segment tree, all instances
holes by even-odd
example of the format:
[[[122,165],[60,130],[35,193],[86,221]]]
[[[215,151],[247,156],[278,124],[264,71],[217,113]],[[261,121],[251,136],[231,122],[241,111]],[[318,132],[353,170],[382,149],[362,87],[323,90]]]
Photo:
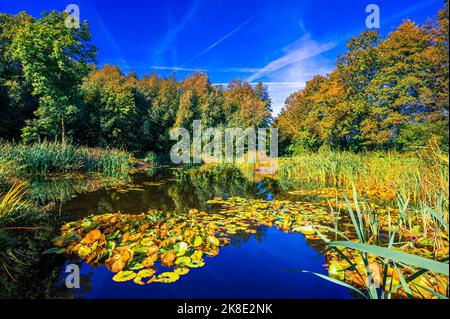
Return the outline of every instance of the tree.
[[[448,0],[445,9],[441,10],[436,20],[430,20],[421,26],[407,19],[383,40],[375,31],[366,31],[348,41],[346,53],[338,58],[336,69],[326,76],[317,76],[307,83],[303,90],[292,94],[286,101],[286,105],[276,122],[284,142],[290,141],[296,149],[315,150],[323,144],[334,148],[357,150],[389,149],[406,150],[423,146],[434,136],[438,137],[442,145],[448,145],[448,12]]]
[[[257,96],[251,85],[247,81],[234,80],[229,83],[225,92],[224,93],[224,108],[227,125],[230,127],[240,127],[244,128],[253,127],[265,127],[269,122],[271,117],[270,106],[267,102],[262,100],[261,97]]]
[[[139,127],[137,124],[137,115],[134,90],[136,85],[136,79],[132,77],[128,77],[124,76],[121,70],[116,66],[105,65],[102,69],[92,71],[84,81],[82,86],[82,90],[84,98],[84,105],[81,113],[84,121],[87,121],[87,130],[92,135],[86,140],[101,146],[107,146],[124,147],[130,149],[136,149],[136,140],[139,135]]]
[[[32,90],[31,83],[24,78],[22,67],[19,61],[13,55],[12,44],[23,27],[27,24],[32,22],[32,17],[23,12],[16,15],[4,14],[0,14],[0,138],[13,139],[20,139],[21,129],[24,125],[26,120],[32,118],[37,102],[35,98],[31,95]]]
[[[54,11],[48,14],[44,14],[43,17],[25,25],[13,41],[14,57],[21,63],[25,79],[30,82],[33,88],[32,93],[39,101],[39,106],[35,112],[36,119],[28,120],[22,134],[24,141],[32,141],[44,136],[53,139],[59,135],[64,142],[66,124],[70,125],[75,117],[77,110],[78,90],[83,78],[87,75],[90,63],[94,62],[96,51],[95,47],[90,44],[90,35],[87,22],[83,23],[79,29],[66,27],[65,20],[67,13],[59,13]]]

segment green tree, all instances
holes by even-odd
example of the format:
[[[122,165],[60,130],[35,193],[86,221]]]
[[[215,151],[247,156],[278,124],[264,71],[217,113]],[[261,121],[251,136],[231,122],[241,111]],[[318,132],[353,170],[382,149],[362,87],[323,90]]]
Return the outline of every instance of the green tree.
[[[20,61],[13,56],[12,44],[23,27],[27,24],[32,22],[32,17],[23,12],[16,15],[6,14],[0,13],[0,138],[13,139],[20,139],[21,129],[25,125],[25,120],[32,118],[37,102],[35,98],[31,95],[32,90],[31,83],[25,79]]]
[[[116,66],[105,65],[102,69],[93,71],[83,82],[82,89],[84,100],[83,108],[81,112],[83,117],[80,121],[87,121],[87,130],[92,135],[86,140],[101,146],[107,146],[124,147],[130,149],[136,149],[136,141],[139,131],[139,127],[136,122],[137,120],[137,115],[135,99],[135,93],[136,79],[132,77],[128,77],[124,76],[121,70]]]
[[[25,79],[33,86],[32,94],[39,99],[39,106],[35,112],[36,119],[28,120],[22,134],[24,141],[32,141],[44,136],[53,139],[60,135],[64,142],[66,126],[71,124],[77,112],[77,104],[79,89],[82,80],[89,70],[88,64],[94,61],[96,50],[94,46],[90,44],[90,35],[86,21],[78,29],[66,27],[65,20],[67,13],[60,13],[54,11],[48,14],[44,14],[43,17],[25,25],[13,42],[14,52],[13,56],[21,63]]]

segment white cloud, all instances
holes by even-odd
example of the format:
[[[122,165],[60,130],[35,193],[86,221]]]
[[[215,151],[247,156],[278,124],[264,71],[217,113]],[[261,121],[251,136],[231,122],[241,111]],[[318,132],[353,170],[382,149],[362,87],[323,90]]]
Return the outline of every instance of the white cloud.
[[[247,78],[247,81],[253,81],[265,76],[269,76],[275,72],[307,60],[331,49],[335,47],[336,43],[332,42],[321,44],[315,41],[311,40],[310,35],[307,34],[284,49],[284,55],[277,59],[270,62],[260,70]]]
[[[319,43],[311,39],[310,34],[305,35],[282,50],[283,54],[282,56],[272,61],[259,70],[247,77],[247,81],[254,82],[259,79],[263,79],[268,88],[269,93],[272,100],[273,115],[276,116],[280,112],[284,105],[285,99],[293,92],[302,89],[311,78],[318,74],[326,74],[332,70],[333,64],[319,55],[335,47],[336,42]]]

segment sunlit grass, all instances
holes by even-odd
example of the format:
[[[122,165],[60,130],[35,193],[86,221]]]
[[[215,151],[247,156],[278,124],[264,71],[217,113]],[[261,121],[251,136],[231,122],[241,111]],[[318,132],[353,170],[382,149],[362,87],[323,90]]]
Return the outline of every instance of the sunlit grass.
[[[121,150],[79,147],[69,144],[64,144],[53,142],[46,142],[30,144],[16,143],[6,143],[0,141],[0,163],[5,163],[14,162],[19,169],[17,173],[33,175],[46,175],[55,173],[58,174],[70,172],[101,172],[109,176],[120,175],[129,171],[131,163],[131,154]]]

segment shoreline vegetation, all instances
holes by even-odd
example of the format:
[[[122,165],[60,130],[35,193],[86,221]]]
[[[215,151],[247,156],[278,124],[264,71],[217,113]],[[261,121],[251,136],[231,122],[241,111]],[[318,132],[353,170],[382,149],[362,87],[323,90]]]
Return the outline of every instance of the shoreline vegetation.
[[[153,74],[140,77],[134,72],[125,75],[117,66],[106,65],[100,69],[95,65],[96,49],[92,42],[87,22],[78,29],[65,28],[66,13],[53,11],[35,19],[23,11],[16,15],[0,14],[0,256],[0,268],[14,281],[14,268],[30,256],[36,259],[55,257],[41,254],[51,243],[51,235],[64,221],[50,213],[48,207],[29,194],[41,191],[38,187],[30,191],[30,181],[39,178],[47,179],[92,174],[112,179],[155,167],[158,160],[166,158],[171,146],[169,129],[183,127],[191,131],[193,121],[199,119],[204,127],[277,127],[280,132],[280,155],[278,172],[272,178],[285,191],[296,199],[288,204],[270,201],[255,201],[249,198],[218,198],[210,200],[232,208],[239,217],[252,219],[243,224],[233,219],[232,235],[242,230],[255,233],[249,225],[276,227],[283,231],[298,230],[309,239],[323,243],[329,276],[316,275],[352,290],[366,298],[449,298],[448,260],[449,256],[448,33],[448,0],[444,9],[422,26],[407,20],[384,38],[371,29],[349,40],[347,51],[337,59],[336,68],[328,75],[314,77],[303,90],[292,93],[279,117],[272,118],[269,92],[262,82],[255,85],[237,79],[226,86],[214,86],[206,73],[196,72],[182,80]],[[136,217],[111,211],[112,216],[88,217],[99,222],[99,229],[86,229],[77,222],[62,227],[77,233],[76,240],[58,242],[55,252],[63,248],[84,260],[91,261],[100,244],[105,244],[105,237],[120,233],[109,220],[134,221]],[[161,247],[154,247],[149,264],[159,259],[171,265],[177,260],[177,253],[190,251],[201,240],[207,253],[216,253],[221,245],[211,218],[192,207],[184,207],[196,211],[183,219],[203,225],[202,218],[212,222],[206,233],[198,229],[188,243],[171,243],[164,229],[158,232]],[[116,259],[107,261],[120,281],[136,278],[126,244],[130,235],[118,234],[126,238],[123,246],[111,236],[109,251]],[[230,168],[239,169],[248,181],[259,182],[255,166],[249,164],[223,165],[201,165],[198,170]],[[303,196],[316,196],[327,201],[326,208],[320,207],[320,214],[302,201]],[[180,274],[167,274],[157,280],[169,282],[189,271],[183,267]],[[188,260],[193,267],[204,264],[201,253]],[[165,214],[178,212],[157,212],[163,222]],[[80,186],[80,192],[86,192],[90,186]],[[61,195],[56,182],[54,193]],[[105,187],[99,181],[94,187]],[[164,247],[162,254],[154,254]]]

